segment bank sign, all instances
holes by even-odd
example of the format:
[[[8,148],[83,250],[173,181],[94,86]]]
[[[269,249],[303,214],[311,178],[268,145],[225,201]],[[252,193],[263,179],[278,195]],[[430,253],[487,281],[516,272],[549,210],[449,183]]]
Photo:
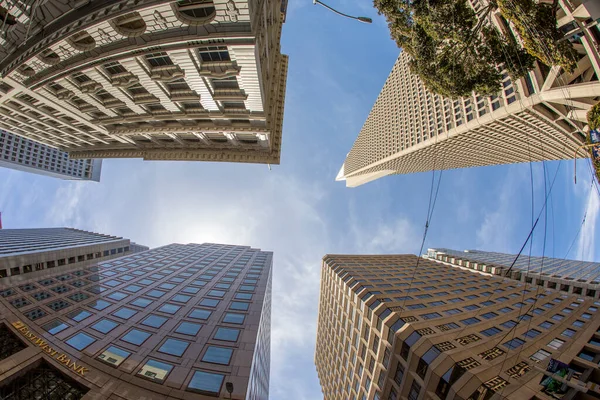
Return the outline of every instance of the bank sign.
[[[39,347],[50,356],[70,370],[83,376],[88,372],[88,369],[81,365],[77,364],[76,360],[71,360],[67,354],[61,353],[57,350],[53,349],[43,338],[37,337],[35,333],[31,331],[22,321],[17,321],[12,323],[13,327],[17,329],[24,337]]]

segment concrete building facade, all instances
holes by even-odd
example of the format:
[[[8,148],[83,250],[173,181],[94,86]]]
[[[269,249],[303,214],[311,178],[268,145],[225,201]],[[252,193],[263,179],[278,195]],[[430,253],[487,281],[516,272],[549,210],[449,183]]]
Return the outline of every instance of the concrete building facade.
[[[315,361],[324,399],[345,399],[385,400],[464,399],[475,400],[502,399],[544,400],[553,398],[590,400],[599,396],[600,372],[600,319],[598,315],[599,301],[464,269],[411,255],[327,255],[323,257]],[[557,364],[570,372],[563,379],[555,373]],[[551,384],[543,376],[550,376],[555,384]]]
[[[89,180],[99,182],[101,173],[102,159],[85,159],[71,160],[67,153],[43,144],[0,130],[0,167],[3,167],[36,174],[70,180]]]
[[[154,0],[113,0],[98,2],[75,2],[47,1],[30,8],[19,2],[2,2],[7,15],[0,40],[0,129],[67,151],[72,159],[140,157],[151,160],[197,160],[279,164],[287,67],[287,56],[280,54],[280,40],[287,2],[278,0],[180,0],[176,1]]]
[[[597,102],[600,95],[600,8],[595,0],[559,0],[558,26],[580,55],[576,70],[570,74],[559,67],[549,68],[538,63],[524,78],[514,81],[505,73],[502,83],[502,90],[492,96],[473,95],[465,98],[446,98],[429,92],[417,76],[411,73],[409,66],[410,57],[402,51],[389,76],[336,179],[345,180],[348,187],[354,187],[391,174],[404,174],[427,171],[535,161],[567,159],[590,156],[578,147],[585,142],[587,131],[586,113]],[[485,1],[471,0],[471,4],[476,11],[483,8]],[[490,18],[502,29],[508,29],[497,15]]]
[[[600,298],[600,263],[573,260],[531,256],[522,254],[518,256],[510,254],[472,250],[459,251],[442,248],[429,248],[426,257],[461,267],[514,279],[524,282],[577,295],[581,295]]]
[[[27,279],[28,274],[33,273],[36,277],[39,271],[52,268],[58,268],[58,271],[66,271],[76,267],[84,266],[102,260],[107,260],[125,255],[131,251],[129,239],[70,228],[41,228],[37,229],[0,229],[0,276],[2,285],[6,285],[13,281],[19,281]]]
[[[147,246],[136,244],[138,243],[131,242],[130,245],[130,251],[133,253],[141,252],[149,250],[150,248]]]
[[[56,274],[48,269],[43,275],[0,290],[0,365],[0,398],[45,399],[59,392],[67,399],[173,399],[185,400],[223,398],[254,400],[268,399],[270,362],[270,310],[272,253],[248,247],[214,244],[173,244]]]

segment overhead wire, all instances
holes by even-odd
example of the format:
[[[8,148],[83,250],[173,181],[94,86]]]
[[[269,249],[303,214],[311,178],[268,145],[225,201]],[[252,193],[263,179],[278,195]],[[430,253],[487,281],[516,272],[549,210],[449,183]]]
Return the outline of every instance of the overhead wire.
[[[403,296],[403,299],[399,315],[403,315],[406,303],[416,275],[426,239],[435,207],[437,202],[438,195],[441,182],[445,160],[442,159],[442,167],[437,181],[437,185],[434,185],[435,181],[435,176],[437,157],[437,149],[439,142],[438,132],[436,129],[435,142],[432,149],[434,154],[433,159],[432,177],[430,187],[428,205],[425,223],[424,230],[419,251],[417,255],[417,259],[409,284],[407,291],[407,295]],[[453,25],[455,21],[455,16],[453,11]],[[449,137],[447,129],[446,130],[446,138]],[[414,23],[412,28],[414,33]],[[435,191],[435,195],[434,192],[434,186],[436,186]]]
[[[546,172],[545,163],[542,161],[544,176],[545,199],[539,214],[534,222],[534,192],[533,175],[531,151],[529,140],[527,140],[528,151],[529,155],[531,198],[531,209],[532,227],[526,239],[511,265],[504,275],[504,278],[508,276],[529,241],[530,247],[526,275],[529,275],[530,269],[532,244],[533,242],[532,237],[540,218],[542,212],[546,209],[545,228],[547,230],[547,205],[548,199],[552,192],[561,163],[561,160],[555,172],[554,178],[550,187],[549,193],[546,184]],[[522,317],[521,312],[525,307],[520,307],[517,324],[509,330],[504,337],[508,336],[520,324]],[[537,293],[535,300],[531,307],[526,311],[526,315],[536,305],[538,296]],[[525,281],[525,289],[523,290],[521,303],[523,303],[525,294],[527,290],[527,281]],[[456,340],[466,328],[466,325],[457,333],[454,339]],[[483,309],[479,308],[475,315],[475,319]],[[488,297],[487,301],[491,300],[494,293],[493,291]],[[540,272],[540,278],[543,270],[543,257]],[[519,101],[523,106],[522,97],[518,95]],[[518,61],[522,69],[521,59],[517,56]],[[503,282],[497,282],[496,287],[499,286]],[[545,243],[546,233],[544,236],[544,249]],[[510,59],[507,55],[506,59],[509,61]],[[542,144],[542,153],[543,151],[543,142]]]
[[[544,203],[543,209],[545,210],[545,230],[544,235],[543,248],[542,263],[540,269],[540,277],[543,270],[543,263],[545,252],[547,232],[547,210],[546,203],[548,199],[548,195],[546,183],[546,174],[545,163],[544,166],[544,189],[546,193],[546,199]],[[513,332],[513,338],[510,340],[513,340],[516,332],[514,329],[518,326],[522,318],[520,313],[519,315],[519,319],[515,325],[511,329],[504,337],[499,340],[496,346],[506,338],[511,331]],[[528,314],[531,309],[534,309],[540,296],[539,294],[540,286],[538,285],[535,298],[533,303],[527,311],[526,314]],[[499,373],[501,373],[508,358],[509,352],[506,352],[506,356],[501,364]],[[529,321],[525,335],[529,332],[531,327],[531,323],[534,318],[530,315]],[[517,354],[517,360],[518,360],[523,349],[520,345],[520,348]],[[506,386],[502,388],[500,395],[501,397]],[[539,219],[539,215],[535,222],[536,226]],[[526,279],[525,290],[523,296],[527,288],[527,281]],[[557,173],[560,166],[560,163],[558,168],[557,166]],[[582,222],[582,226],[585,221],[585,215],[584,217],[584,222]],[[568,100],[568,95],[564,97]],[[521,310],[525,307],[521,306]],[[532,233],[534,228],[532,226]],[[553,181],[552,187],[554,183]],[[556,179],[556,173],[555,176]],[[554,246],[554,240],[553,243]]]

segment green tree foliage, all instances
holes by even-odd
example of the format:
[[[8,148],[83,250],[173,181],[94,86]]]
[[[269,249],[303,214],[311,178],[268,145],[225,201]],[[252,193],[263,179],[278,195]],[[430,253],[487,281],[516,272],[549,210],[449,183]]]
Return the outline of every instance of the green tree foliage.
[[[600,129],[600,103],[598,103],[595,105],[588,111],[587,116],[588,126],[589,124],[590,129]]]
[[[483,95],[495,94],[501,87],[501,70],[505,68],[514,79],[524,76],[533,66],[535,56],[546,62],[550,62],[548,57],[541,59],[542,52],[535,52],[530,49],[536,49],[532,44],[522,49],[510,32],[502,32],[484,23],[490,13],[500,7],[500,12],[504,15],[501,5],[506,6],[516,1],[526,3],[534,0],[491,0],[488,7],[476,13],[465,0],[374,0],[374,4],[378,11],[386,17],[391,35],[398,45],[411,56],[410,66],[413,73],[417,74],[430,91],[449,97],[467,96],[473,91]],[[564,48],[569,49],[570,43],[565,41],[558,44],[554,39],[559,32],[555,22],[547,27],[548,22],[546,6],[539,11],[536,4],[529,15],[536,20],[533,26],[539,31],[543,28],[544,35],[553,34],[552,39],[540,44],[544,49],[549,46],[557,53],[563,54],[561,60],[569,58],[564,55]],[[525,25],[529,17],[507,12],[505,18],[515,23],[518,29],[522,28],[529,33]],[[536,32],[531,38],[538,38]]]
[[[527,52],[548,66],[559,65],[568,72],[572,72],[577,63],[577,54],[568,40],[561,40],[564,36],[556,26],[556,4],[537,3],[532,0],[497,0],[499,10],[506,19],[513,23],[523,41]]]

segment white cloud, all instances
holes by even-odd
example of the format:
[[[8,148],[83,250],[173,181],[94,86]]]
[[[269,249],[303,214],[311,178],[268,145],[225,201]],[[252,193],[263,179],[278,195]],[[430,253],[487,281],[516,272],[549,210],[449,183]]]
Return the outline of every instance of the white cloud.
[[[313,399],[321,397],[313,360],[315,346],[322,256],[335,252],[369,253],[392,252],[416,253],[421,233],[416,231],[405,217],[387,220],[381,216],[371,219],[355,218],[349,222],[350,230],[340,235],[332,236],[341,227],[332,225],[327,219],[329,207],[345,208],[347,203],[331,199],[331,192],[338,188],[328,180],[325,187],[313,181],[285,177],[277,167],[270,172],[263,166],[236,166],[226,165],[165,163],[158,172],[152,163],[131,162],[136,168],[129,167],[130,175],[118,174],[126,168],[112,168],[121,161],[106,160],[102,184],[63,183],[48,200],[49,206],[43,226],[69,226],[122,236],[152,247],[173,243],[195,243],[210,242],[248,245],[274,252],[273,287],[271,375],[271,392],[274,399],[285,398],[294,392],[294,399]],[[377,210],[378,202],[372,202]]]
[[[326,190],[317,184],[284,177],[275,169],[270,173],[264,165],[251,167],[199,164],[165,164],[158,173],[148,164],[141,165],[135,174],[125,179],[112,176],[110,159],[104,164],[109,167],[101,185],[74,183],[63,183],[51,199],[45,225],[69,226],[122,236],[152,247],[173,243],[198,243],[209,242],[247,245],[274,252],[273,279],[272,340],[272,375],[271,388],[274,398],[285,398],[287,385],[304,386],[305,399],[313,399],[320,394],[313,362],[320,278],[320,262],[330,245],[326,223],[322,217]],[[310,367],[301,374],[287,368],[292,357]],[[196,185],[190,183],[190,179],[184,175],[198,176]],[[300,354],[291,355],[300,349]]]

